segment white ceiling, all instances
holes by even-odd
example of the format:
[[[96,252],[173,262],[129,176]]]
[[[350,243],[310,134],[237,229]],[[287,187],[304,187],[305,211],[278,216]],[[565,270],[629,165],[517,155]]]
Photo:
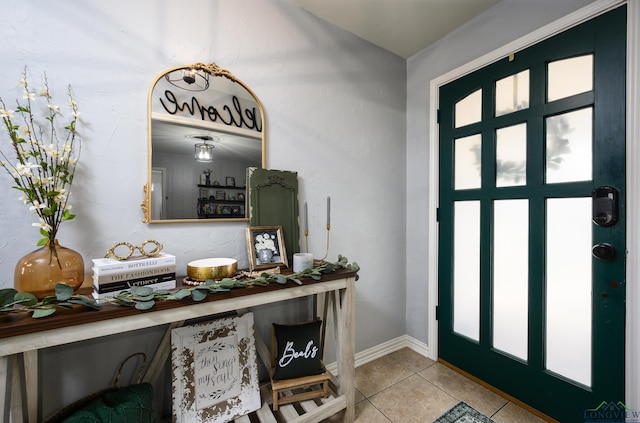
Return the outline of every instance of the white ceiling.
[[[327,21],[404,58],[412,56],[500,1],[501,0],[287,0],[290,2]]]

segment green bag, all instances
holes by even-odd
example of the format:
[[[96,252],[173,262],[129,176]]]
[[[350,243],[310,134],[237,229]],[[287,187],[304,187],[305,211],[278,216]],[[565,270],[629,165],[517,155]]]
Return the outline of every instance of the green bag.
[[[121,364],[115,377],[111,387],[81,399],[64,408],[48,418],[44,423],[156,423],[160,421],[155,405],[153,386],[149,383],[140,383],[145,366],[146,360],[144,353],[135,353],[126,358]],[[141,355],[143,359],[138,375],[137,383],[123,387],[117,386],[123,366],[127,361],[137,355]]]

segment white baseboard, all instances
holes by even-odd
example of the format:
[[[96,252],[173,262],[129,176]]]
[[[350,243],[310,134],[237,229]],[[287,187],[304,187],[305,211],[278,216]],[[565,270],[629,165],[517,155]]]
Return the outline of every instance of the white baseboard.
[[[358,367],[384,356],[406,347],[411,349],[420,354],[426,357],[429,357],[429,353],[428,346],[424,343],[414,338],[407,335],[404,335],[388,341],[368,349],[360,352],[355,355],[355,367]],[[334,362],[326,365],[326,369],[335,374],[337,373],[337,363]]]

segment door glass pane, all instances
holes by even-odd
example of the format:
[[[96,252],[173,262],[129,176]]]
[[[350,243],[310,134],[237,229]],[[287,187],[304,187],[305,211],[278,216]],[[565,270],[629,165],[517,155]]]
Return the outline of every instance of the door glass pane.
[[[552,183],[580,181],[592,180],[592,107],[583,109],[546,118],[546,183]]]
[[[496,82],[496,96],[495,115],[499,116],[519,110],[528,108],[529,104],[529,70],[525,70],[517,74],[506,77]]]
[[[548,87],[547,94],[549,102],[592,90],[593,88],[593,55],[582,56],[555,61],[548,64]]]
[[[467,189],[480,188],[481,184],[481,134],[474,135],[454,140],[455,157],[455,161],[454,165],[455,169],[455,189]]]
[[[470,94],[455,104],[455,126],[456,128],[478,122],[481,120],[482,90],[480,89]]]
[[[591,252],[592,239],[591,234],[591,198],[561,198],[547,200],[546,291],[546,368],[554,372],[588,386],[591,384],[591,324],[592,318],[591,305],[592,301]]]
[[[453,325],[454,331],[475,340],[479,340],[480,296],[480,201],[456,201],[454,205],[454,246],[453,311],[454,321]]]
[[[516,200],[500,200],[494,202],[494,240],[493,247],[494,251],[493,262],[494,271],[493,278],[493,347],[527,361],[528,331],[528,254],[529,201],[525,199]]]
[[[503,128],[496,130],[496,186],[517,186],[526,184],[526,123]]]

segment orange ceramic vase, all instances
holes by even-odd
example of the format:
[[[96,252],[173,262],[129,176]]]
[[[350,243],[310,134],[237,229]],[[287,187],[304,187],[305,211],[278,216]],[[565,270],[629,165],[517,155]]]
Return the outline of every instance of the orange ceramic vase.
[[[84,278],[84,264],[82,256],[76,251],[59,245],[56,239],[52,246],[50,243],[26,255],[19,260],[15,268],[14,283],[15,289],[20,292],[28,292],[40,299],[55,294],[55,284],[60,283],[67,284],[75,290],[82,285]]]

